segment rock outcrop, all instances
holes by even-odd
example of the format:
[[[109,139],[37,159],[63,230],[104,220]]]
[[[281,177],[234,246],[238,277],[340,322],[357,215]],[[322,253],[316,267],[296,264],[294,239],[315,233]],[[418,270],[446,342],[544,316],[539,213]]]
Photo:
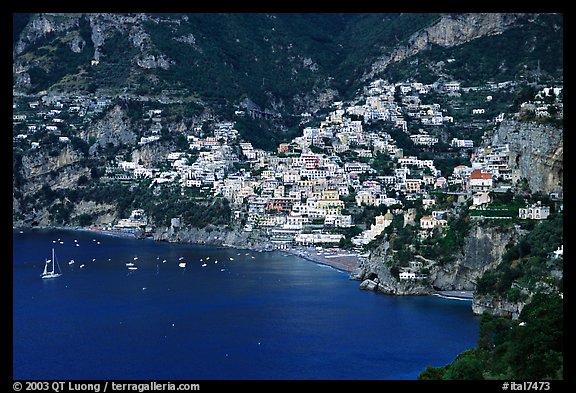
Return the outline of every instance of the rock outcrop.
[[[227,227],[218,227],[210,225],[204,228],[181,227],[178,225],[173,225],[169,227],[156,227],[152,233],[152,239],[162,241],[212,245],[217,246],[225,246],[241,248],[264,249],[267,242],[267,238],[261,237],[255,232],[246,232],[241,229],[234,229]]]
[[[389,294],[400,295],[416,295],[429,294],[438,291],[474,291],[477,279],[486,271],[497,267],[509,243],[517,241],[522,231],[514,227],[505,229],[498,227],[487,227],[480,224],[474,224],[465,239],[465,243],[461,254],[457,256],[454,262],[441,265],[429,260],[425,260],[429,271],[427,278],[420,280],[400,280],[391,273],[390,262],[392,258],[388,249],[388,241],[384,242],[370,253],[369,257],[361,262],[359,272],[353,277],[362,281],[361,287]],[[424,260],[422,257],[417,260]]]
[[[137,137],[131,127],[130,122],[124,110],[117,105],[108,112],[103,119],[100,120],[86,130],[85,132],[81,133],[81,137],[85,140],[93,140],[94,142],[90,147],[89,151],[90,155],[95,155],[99,147],[105,147],[109,144],[116,146],[120,144],[124,144],[135,145]]]
[[[499,264],[508,244],[516,242],[521,234],[521,230],[513,228],[487,227],[478,224],[473,225],[468,235],[465,239],[463,250],[454,263],[441,266],[435,266],[431,269],[430,280],[435,288],[442,290],[474,291],[477,279],[481,277],[485,272],[496,268]]]
[[[78,180],[82,176],[90,176],[90,170],[81,164],[83,158],[82,153],[68,145],[64,145],[56,154],[42,152],[38,151],[31,154],[23,155],[21,165],[21,175],[23,179],[21,193],[34,193],[41,189],[43,185],[48,184],[52,189],[75,188]]]
[[[517,180],[526,179],[531,192],[541,192],[546,193],[561,192],[563,188],[563,129],[546,124],[531,122],[524,122],[513,120],[504,120],[492,136],[492,145],[499,145],[508,144],[510,152],[509,164],[513,171],[513,177]]]
[[[407,43],[392,50],[392,52],[379,58],[373,64],[370,71],[365,75],[365,79],[369,79],[373,77],[378,73],[384,71],[389,65],[400,62],[424,50],[428,49],[433,45],[438,45],[444,47],[451,47],[463,44],[472,40],[483,36],[500,34],[510,27],[513,26],[519,15],[515,14],[487,13],[471,13],[473,14],[451,15],[444,15],[434,24],[415,33],[409,38]]]
[[[494,297],[476,297],[473,299],[472,310],[477,316],[486,313],[496,316],[500,316],[510,318],[514,320],[518,318],[525,304],[526,303],[520,302],[514,303],[506,300]]]

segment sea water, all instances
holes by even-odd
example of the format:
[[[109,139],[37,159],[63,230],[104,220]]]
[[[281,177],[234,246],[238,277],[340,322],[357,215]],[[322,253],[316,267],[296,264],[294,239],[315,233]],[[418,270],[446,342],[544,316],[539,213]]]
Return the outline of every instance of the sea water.
[[[360,290],[358,281],[350,281],[346,273],[280,252],[261,252],[109,236],[90,231],[50,230],[13,231],[13,378],[35,380],[87,379],[158,380],[269,380],[273,379],[372,380],[396,380],[413,379],[429,365],[439,366],[452,362],[456,355],[476,345],[479,319],[472,314],[470,302],[427,296],[394,297]],[[46,260],[51,258],[53,247],[63,276],[45,280],[40,277]]]

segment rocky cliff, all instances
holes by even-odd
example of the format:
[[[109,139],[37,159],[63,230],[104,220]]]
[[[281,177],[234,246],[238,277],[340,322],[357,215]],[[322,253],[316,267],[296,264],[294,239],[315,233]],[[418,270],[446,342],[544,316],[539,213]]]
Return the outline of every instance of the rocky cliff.
[[[525,304],[524,302],[511,302],[507,300],[496,297],[476,297],[473,299],[472,310],[477,316],[486,313],[496,316],[501,316],[517,320]]]
[[[23,193],[33,193],[38,191],[45,185],[49,185],[52,189],[71,188],[75,188],[78,180],[81,176],[90,176],[90,170],[82,165],[83,154],[69,145],[65,144],[48,152],[39,150],[31,152],[22,156],[21,161],[15,169],[20,173],[16,174],[23,179],[20,190]]]
[[[471,13],[473,14],[451,15],[445,15],[439,18],[437,22],[411,35],[406,44],[396,47],[389,53],[379,58],[373,63],[370,71],[365,75],[365,79],[372,78],[378,73],[386,69],[389,65],[400,62],[409,57],[416,55],[423,50],[430,49],[432,45],[436,45],[444,47],[451,47],[464,44],[474,39],[485,36],[500,34],[511,26],[513,26],[519,15],[515,14],[487,13]]]
[[[485,226],[479,223],[472,226],[471,230],[466,238],[462,252],[453,264],[449,264],[442,266],[435,266],[431,269],[430,280],[434,288],[442,290],[457,290],[474,291],[477,279],[485,272],[496,268],[501,261],[502,256],[506,250],[506,246],[511,243],[515,243],[519,238],[523,231],[515,228],[506,228]]]
[[[389,247],[389,242],[385,239],[381,245],[372,251],[368,258],[361,260],[358,271],[350,278],[361,280],[360,288],[395,295],[423,295],[433,293],[434,289],[428,281],[402,281],[393,276],[390,268],[392,259]]]
[[[106,113],[105,117],[89,127],[85,131],[80,133],[80,136],[83,140],[94,141],[88,150],[91,155],[96,155],[98,148],[104,148],[109,145],[117,146],[121,144],[136,145],[137,137],[129,120],[125,112],[120,106],[116,105],[111,110]]]
[[[496,268],[499,264],[508,244],[517,241],[522,231],[514,227],[506,228],[487,226],[475,223],[466,237],[462,253],[458,255],[454,262],[441,265],[434,261],[418,257],[414,260],[423,261],[429,270],[428,278],[420,280],[399,280],[391,274],[391,256],[388,249],[388,242],[384,241],[381,245],[371,252],[369,256],[360,265],[359,271],[354,278],[362,281],[361,288],[397,295],[416,295],[429,294],[439,291],[474,291],[476,281],[485,271]]]
[[[507,120],[502,122],[492,137],[492,145],[509,144],[510,153],[509,164],[513,171],[513,176],[519,179],[527,179],[530,191],[547,193],[554,192],[561,192],[563,188],[563,129],[547,124],[532,122],[524,122],[513,120]]]
[[[176,224],[169,227],[161,227],[155,228],[152,234],[153,239],[159,241],[178,242],[200,244],[219,246],[226,246],[240,248],[265,249],[266,243],[268,241],[266,237],[261,237],[257,232],[245,232],[240,228],[233,229],[229,227],[222,227],[210,226],[203,228],[181,227]]]

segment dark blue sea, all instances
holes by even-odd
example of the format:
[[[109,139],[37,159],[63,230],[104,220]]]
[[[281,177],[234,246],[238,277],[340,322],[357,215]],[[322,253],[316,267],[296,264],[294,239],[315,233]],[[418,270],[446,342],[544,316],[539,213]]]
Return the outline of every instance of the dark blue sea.
[[[50,230],[13,231],[13,378],[30,380],[96,379],[149,380],[268,380],[272,379],[293,380],[398,380],[413,379],[429,365],[439,366],[452,362],[457,354],[475,346],[480,320],[472,314],[470,302],[432,297],[395,297],[359,290],[359,281],[350,281],[346,273],[278,252],[271,253],[183,244],[173,244],[105,235],[88,231]],[[59,278],[43,280],[40,276],[53,248],[63,273]],[[126,263],[134,263],[135,270],[129,270]]]

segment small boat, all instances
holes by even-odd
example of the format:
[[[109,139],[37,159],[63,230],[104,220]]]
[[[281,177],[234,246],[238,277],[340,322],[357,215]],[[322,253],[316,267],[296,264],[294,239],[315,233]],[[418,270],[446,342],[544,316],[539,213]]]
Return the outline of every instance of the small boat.
[[[69,265],[72,265],[76,262],[74,260],[70,260],[69,263]]]
[[[56,259],[54,248],[52,248],[52,259],[50,260],[47,259],[45,265],[44,270],[41,276],[43,280],[44,279],[47,279],[60,277],[62,275],[58,261]],[[49,265],[51,265],[51,270],[49,270]]]
[[[186,263],[185,262],[181,262],[180,264],[179,262],[179,267],[184,268],[186,267]]]
[[[127,268],[130,270],[136,270],[139,268],[136,266],[131,266]]]
[[[81,263],[80,268],[84,268],[85,266],[86,265],[82,264]]]
[[[229,259],[232,261],[235,259],[231,257]]]
[[[125,264],[127,265],[125,266],[131,267],[135,266],[135,264],[131,262],[129,262]]]
[[[203,266],[201,267],[205,267],[208,265],[205,263],[201,265]]]

